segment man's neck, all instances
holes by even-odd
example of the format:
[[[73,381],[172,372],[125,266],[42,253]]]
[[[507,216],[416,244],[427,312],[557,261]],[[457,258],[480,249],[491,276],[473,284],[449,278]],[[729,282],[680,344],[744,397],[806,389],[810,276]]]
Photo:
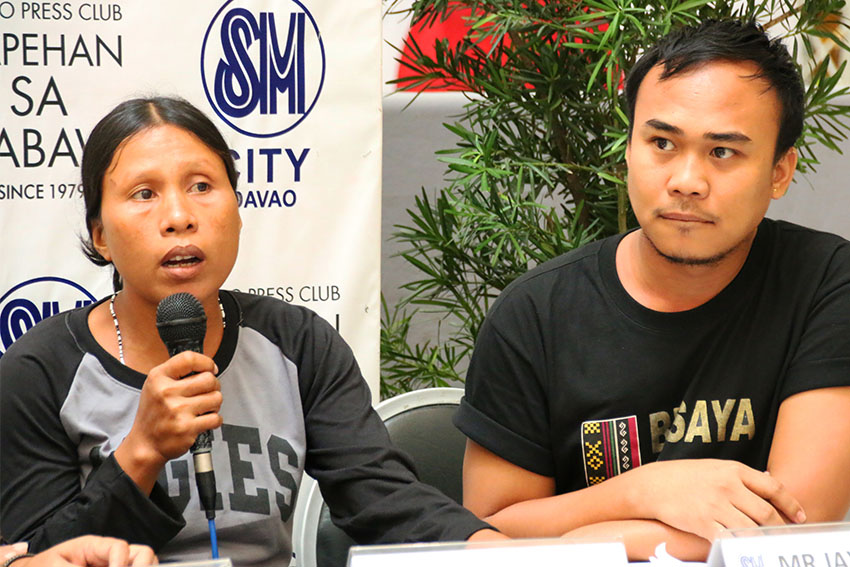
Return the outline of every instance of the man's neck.
[[[629,295],[646,308],[662,312],[678,312],[693,309],[707,302],[717,295],[733,280],[745,263],[751,247],[753,238],[742,243],[719,261],[705,265],[691,265],[674,262],[662,256],[640,230],[627,234],[621,241],[616,252],[616,268],[620,281]]]

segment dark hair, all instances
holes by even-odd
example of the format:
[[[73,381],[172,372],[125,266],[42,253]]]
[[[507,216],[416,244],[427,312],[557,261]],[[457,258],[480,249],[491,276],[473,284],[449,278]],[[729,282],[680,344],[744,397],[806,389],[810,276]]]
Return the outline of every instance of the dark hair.
[[[660,39],[653,47],[644,53],[631,70],[626,80],[625,89],[629,122],[629,137],[632,133],[638,89],[646,74],[657,65],[664,65],[660,80],[664,80],[702,64],[719,60],[752,62],[758,66],[759,72],[751,76],[752,79],[763,79],[774,89],[780,104],[779,130],[773,159],[778,159],[795,144],[803,129],[805,91],[798,68],[785,46],[777,39],[770,40],[759,23],[734,20],[709,20],[697,26],[681,28]]]
[[[235,191],[238,177],[233,158],[226,142],[214,124],[198,109],[184,99],[163,97],[133,99],[121,103],[99,121],[90,134],[83,151],[81,172],[85,203],[88,238],[83,239],[82,245],[85,256],[96,265],[105,266],[111,263],[98,253],[93,244],[92,233],[94,223],[100,219],[104,177],[116,151],[126,139],[146,129],[168,124],[179,127],[193,134],[222,159],[231,185]],[[114,270],[113,285],[116,290],[121,288],[120,274]]]

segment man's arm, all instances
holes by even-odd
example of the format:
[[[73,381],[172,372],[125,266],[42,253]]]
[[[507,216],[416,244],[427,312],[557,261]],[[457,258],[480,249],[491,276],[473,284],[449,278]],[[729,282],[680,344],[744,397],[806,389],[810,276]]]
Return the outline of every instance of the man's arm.
[[[846,483],[846,471],[850,469],[850,451],[847,447],[850,431],[850,387],[838,387],[813,390],[791,396],[781,404],[768,464],[769,473],[786,487],[788,491],[796,497],[806,511],[808,522],[841,521],[850,507],[850,483]],[[659,522],[640,520],[628,520],[598,523],[582,527],[567,533],[566,537],[580,537],[620,535],[624,538],[631,560],[645,559],[651,553],[657,541],[666,541],[668,552],[682,559],[700,559],[708,552],[708,541]],[[812,435],[813,424],[817,424],[817,431],[829,432],[821,435]]]
[[[464,457],[463,480],[464,505],[472,511],[510,537],[557,537],[568,531],[584,524],[598,522],[611,518],[580,515],[581,503],[574,502],[573,514],[565,515],[560,509],[564,500],[577,500],[581,498],[581,491],[567,495],[555,496],[554,479],[531,472],[505,460],[472,441],[468,441]]]
[[[659,542],[666,541],[671,554],[684,559],[704,559],[709,540],[646,517],[640,509],[640,490],[663,506],[665,500],[681,517],[663,516],[671,523],[699,520],[699,516],[719,510],[712,505],[721,502],[705,497],[705,473],[693,478],[690,493],[674,499],[676,479],[669,474],[686,472],[688,467],[702,467],[707,471],[718,462],[709,460],[654,463],[613,478],[599,485],[567,494],[554,496],[554,479],[534,474],[504,460],[469,441],[464,466],[465,505],[510,536],[551,536],[563,534],[572,537],[622,535],[632,560],[645,559]],[[845,441],[850,438],[850,386],[812,390],[794,395],[781,404],[768,465],[770,475],[778,485],[777,494],[792,494],[806,512],[806,522],[840,521],[850,507],[850,484],[846,483],[846,471],[850,469],[850,454]],[[757,517],[767,509],[756,504],[749,516],[717,522],[716,529],[778,523],[768,509],[766,517]],[[653,489],[635,474],[653,472]],[[702,510],[690,501],[695,497],[713,506]],[[812,434],[812,425],[829,434]],[[664,471],[671,465],[681,467],[679,471]],[[752,483],[759,473],[744,476]]]
[[[464,463],[464,505],[507,535],[514,537],[551,537],[563,535],[599,535],[630,534],[626,541],[632,559],[645,558],[644,551],[663,541],[671,542],[673,552],[682,557],[703,558],[709,541],[723,528],[783,524],[783,515],[800,520],[801,506],[775,478],[733,461],[707,460],[687,460],[650,463],[591,487],[560,495],[554,495],[554,480],[528,471],[501,458],[469,440]]]
[[[780,405],[775,432],[768,461],[768,471],[788,489],[800,502],[806,511],[809,522],[841,521],[850,507],[850,484],[847,480],[847,472],[850,468],[850,418],[850,387],[835,387],[811,390],[790,396]]]

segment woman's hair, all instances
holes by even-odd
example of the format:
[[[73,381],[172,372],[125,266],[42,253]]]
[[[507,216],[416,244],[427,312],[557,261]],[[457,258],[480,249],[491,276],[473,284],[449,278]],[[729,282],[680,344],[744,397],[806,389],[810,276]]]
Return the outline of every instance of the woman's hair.
[[[99,121],[92,131],[84,147],[81,170],[86,216],[87,238],[83,238],[82,246],[85,256],[96,265],[105,266],[111,263],[98,253],[93,244],[92,237],[93,228],[100,217],[105,173],[112,162],[115,153],[124,141],[143,130],[163,125],[174,125],[193,134],[222,159],[231,185],[235,191],[238,177],[233,158],[223,137],[216,127],[201,111],[183,99],[163,97],[133,99],[121,103]],[[119,273],[114,271],[113,284],[116,291],[122,287]]]

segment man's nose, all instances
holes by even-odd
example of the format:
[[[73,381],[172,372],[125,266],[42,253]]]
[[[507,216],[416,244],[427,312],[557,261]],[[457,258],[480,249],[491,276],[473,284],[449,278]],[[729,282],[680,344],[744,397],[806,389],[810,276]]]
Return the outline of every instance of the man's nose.
[[[676,195],[700,198],[708,197],[709,191],[709,185],[705,170],[706,166],[705,161],[699,156],[692,154],[683,154],[674,164],[674,169],[668,181],[668,192],[672,195]]]

